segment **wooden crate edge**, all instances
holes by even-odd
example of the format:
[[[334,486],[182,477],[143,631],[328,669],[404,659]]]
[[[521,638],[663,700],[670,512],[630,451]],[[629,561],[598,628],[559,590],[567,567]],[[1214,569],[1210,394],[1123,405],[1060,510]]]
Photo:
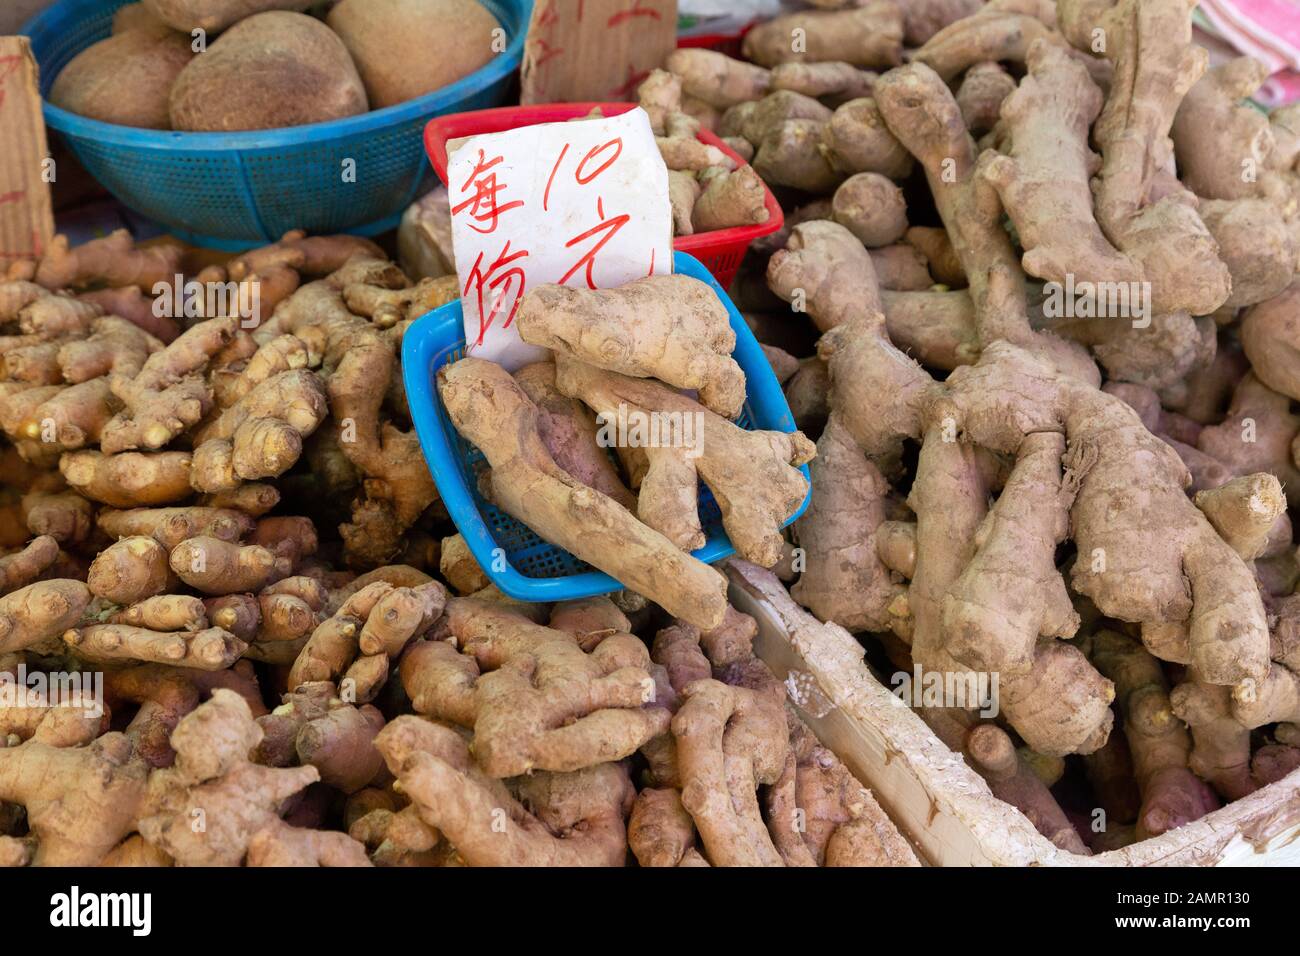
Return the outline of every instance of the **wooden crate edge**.
[[[865,665],[861,645],[839,625],[821,623],[798,606],[773,574],[749,563],[733,559],[726,564],[735,604],[760,622],[755,651],[784,680],[793,669],[812,674],[831,707],[819,716],[816,708],[800,707],[801,715],[818,736],[874,793],[877,800],[928,862],[949,865],[1058,865],[1065,854],[1041,836],[1022,815],[993,796],[984,780],[939,741],[915,714],[875,679]]]
[[[792,669],[811,673],[834,708],[822,717],[800,708],[807,723],[865,784],[929,863],[943,865],[1159,866],[1300,865],[1300,771],[1177,830],[1123,849],[1084,858],[1059,850],[1039,834],[1021,813],[995,798],[981,779],[868,671],[860,644],[843,627],[818,621],[791,599],[783,584],[770,572],[734,558],[725,566],[732,583],[733,602],[760,622],[756,651],[783,680]]]
[[[1079,865],[1157,866],[1170,865],[1179,866],[1300,865],[1300,769],[1285,778],[1179,829],[1125,848],[1082,860]]]

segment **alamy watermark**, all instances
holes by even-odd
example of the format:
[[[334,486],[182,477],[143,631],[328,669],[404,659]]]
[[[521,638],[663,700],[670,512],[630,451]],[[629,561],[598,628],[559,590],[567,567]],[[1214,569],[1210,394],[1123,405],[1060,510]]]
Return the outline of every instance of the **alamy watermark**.
[[[51,927],[62,928],[90,927],[94,928],[117,927],[131,929],[133,936],[140,937],[151,935],[151,892],[131,892],[109,893],[83,892],[74,884],[67,893],[55,893],[50,899],[51,910],[49,919]]]
[[[998,672],[954,671],[932,671],[923,669],[920,664],[915,664],[912,673],[901,671],[891,675],[890,681],[895,696],[902,704],[912,708],[921,707],[938,709],[953,708],[978,711],[981,717],[992,718],[999,714],[999,676]]]
[[[1046,297],[1043,303],[1044,314],[1048,319],[1101,318],[1130,319],[1134,329],[1150,328],[1152,317],[1150,282],[1105,282],[1077,281],[1072,273],[1067,273],[1064,284],[1050,281],[1043,286]]]
[[[260,282],[212,281],[185,280],[183,275],[177,274],[172,281],[159,281],[152,287],[154,316],[161,318],[191,318],[238,317],[244,328],[256,327],[261,315],[261,297]]]
[[[685,458],[696,459],[703,454],[705,419],[703,412],[670,412],[656,411],[648,412],[629,407],[626,403],[620,403],[616,411],[597,413],[598,430],[596,443],[602,448],[679,448],[685,450]]]
[[[15,673],[0,672],[0,708],[38,708],[61,707],[84,710],[87,717],[96,718],[104,715],[103,673],[98,671],[66,672],[27,672],[26,664],[19,664]]]

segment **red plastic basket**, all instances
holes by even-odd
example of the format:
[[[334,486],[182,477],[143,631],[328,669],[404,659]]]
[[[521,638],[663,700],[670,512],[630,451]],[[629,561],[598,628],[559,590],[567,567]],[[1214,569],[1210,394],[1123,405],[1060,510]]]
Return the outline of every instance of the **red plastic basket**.
[[[538,124],[567,121],[585,116],[598,107],[607,116],[617,116],[636,107],[630,103],[562,103],[498,108],[436,117],[427,124],[424,135],[426,152],[440,180],[447,182],[447,144],[450,140],[487,133],[501,132]],[[778,231],[784,224],[783,212],[775,197],[765,185],[765,202],[769,215],[768,221],[758,225],[737,227],[679,237],[672,243],[675,250],[688,253],[701,261],[724,289],[728,289],[749,247],[754,240]],[[745,161],[711,131],[701,129],[698,139],[720,149],[740,167]]]

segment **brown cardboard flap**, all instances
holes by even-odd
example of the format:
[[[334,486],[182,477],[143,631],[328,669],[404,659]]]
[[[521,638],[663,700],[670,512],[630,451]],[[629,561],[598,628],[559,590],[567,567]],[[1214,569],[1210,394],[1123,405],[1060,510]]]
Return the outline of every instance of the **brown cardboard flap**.
[[[0,5],[0,36],[19,33],[23,25],[37,13],[55,4],[56,0],[1,0]]]
[[[538,0],[533,11],[522,66],[522,103],[606,101],[630,101],[636,99],[636,89],[652,69],[660,67],[676,45],[677,0]]]
[[[54,230],[50,185],[45,174],[48,147],[38,82],[38,71],[27,37],[0,37],[0,273],[15,260],[36,258],[44,254]]]

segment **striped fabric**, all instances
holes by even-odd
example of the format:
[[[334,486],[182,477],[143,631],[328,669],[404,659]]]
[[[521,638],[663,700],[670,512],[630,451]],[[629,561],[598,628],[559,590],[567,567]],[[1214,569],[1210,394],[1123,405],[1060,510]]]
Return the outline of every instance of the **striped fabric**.
[[[1300,99],[1300,3],[1295,0],[1202,0],[1197,12],[1199,26],[1230,45],[1241,54],[1250,55],[1264,63],[1274,73],[1256,97],[1263,105],[1276,106]]]

